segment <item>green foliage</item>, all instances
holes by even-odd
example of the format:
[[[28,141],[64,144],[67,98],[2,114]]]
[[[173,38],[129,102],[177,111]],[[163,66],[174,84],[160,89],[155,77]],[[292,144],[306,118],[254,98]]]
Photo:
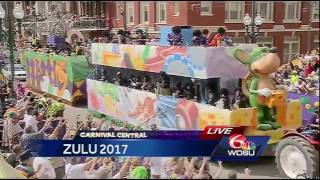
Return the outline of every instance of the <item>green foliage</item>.
[[[65,108],[64,105],[64,104],[57,102],[53,102],[55,103],[52,103],[48,109],[48,110],[47,114],[52,117],[57,115],[59,113],[63,112]]]

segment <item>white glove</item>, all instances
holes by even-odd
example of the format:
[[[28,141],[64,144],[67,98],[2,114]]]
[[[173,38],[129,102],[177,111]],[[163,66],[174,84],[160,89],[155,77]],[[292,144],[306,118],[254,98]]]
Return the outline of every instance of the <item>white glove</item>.
[[[223,99],[221,99],[215,103],[216,107],[222,109],[223,109],[224,105]]]
[[[257,90],[257,92],[258,94],[263,96],[268,97],[271,95],[271,90],[267,88],[265,88]]]

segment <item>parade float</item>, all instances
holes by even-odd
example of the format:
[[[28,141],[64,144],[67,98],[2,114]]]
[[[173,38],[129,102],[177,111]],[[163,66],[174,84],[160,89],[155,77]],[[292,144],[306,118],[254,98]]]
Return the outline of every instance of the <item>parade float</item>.
[[[60,99],[73,104],[83,99],[85,100],[87,98],[86,94],[86,79],[88,75],[92,70],[89,66],[85,56],[64,56],[52,54],[48,54],[40,53],[32,51],[25,50],[20,52],[20,56],[21,62],[25,67],[27,74],[27,87],[33,90],[49,94],[50,95],[55,98]]]
[[[302,116],[302,106],[299,100],[289,100],[287,91],[273,88],[273,85],[259,77],[273,73],[280,65],[280,59],[275,50],[264,48],[258,48],[253,45],[238,45],[230,47],[217,47],[213,48],[199,47],[163,46],[114,44],[93,43],[91,50],[93,64],[97,65],[96,69],[89,76],[87,80],[88,104],[88,109],[134,125],[146,121],[143,128],[150,129],[151,124],[156,124],[160,129],[175,130],[200,130],[209,125],[226,126],[245,126],[244,134],[248,136],[271,136],[269,143],[275,157],[280,173],[294,179],[300,173],[305,172],[313,177],[318,175],[319,155],[318,156],[319,142],[318,137],[310,136],[301,129],[303,123]],[[177,82],[177,78],[182,81],[186,79],[192,79],[198,87],[196,91],[197,100],[188,100],[130,88],[110,83],[112,79],[107,82],[98,80],[97,75],[100,68],[104,68],[109,78],[115,76],[120,71],[127,76],[137,73],[148,74],[154,80],[159,79],[159,72],[165,72],[171,79],[171,83]],[[251,107],[234,110],[223,109],[203,103],[203,89],[210,83],[218,92],[221,87],[231,89],[237,87],[239,78],[243,78],[242,89],[249,98]]]

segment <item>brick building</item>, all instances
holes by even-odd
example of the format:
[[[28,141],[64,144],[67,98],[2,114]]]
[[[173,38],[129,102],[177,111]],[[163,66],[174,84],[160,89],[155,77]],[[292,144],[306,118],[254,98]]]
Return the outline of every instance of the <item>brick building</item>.
[[[110,26],[117,28],[123,28],[126,23],[128,29],[138,24],[148,23],[152,30],[158,30],[160,25],[186,25],[193,26],[194,29],[202,29],[206,28],[212,31],[216,31],[218,27],[224,27],[227,31],[227,35],[231,36],[235,42],[246,42],[245,33],[245,28],[242,20],[247,12],[251,17],[252,5],[252,1],[156,1],[129,1],[127,2],[116,2],[107,7],[108,12],[113,16]],[[261,27],[259,36],[257,38],[257,43],[260,44],[278,47],[280,55],[285,59],[291,59],[296,53],[306,53],[308,45],[308,31],[310,31],[310,48],[319,47],[319,2],[297,1],[260,1],[256,3],[256,10],[264,18],[264,22]],[[121,15],[122,9],[125,9],[126,15],[125,19]],[[309,19],[310,20],[311,27],[309,29]]]
[[[252,1],[125,1],[66,1],[66,13],[72,14],[85,15],[90,17],[103,15],[105,19],[103,28],[99,27],[88,28],[87,26],[78,28],[79,31],[83,32],[89,30],[95,35],[103,35],[103,30],[110,29],[115,30],[126,27],[131,29],[139,24],[148,24],[150,33],[159,33],[159,27],[162,25],[183,25],[193,26],[193,29],[202,29],[206,28],[215,32],[218,27],[224,27],[227,31],[227,35],[232,37],[233,41],[240,43],[248,42],[245,36],[245,28],[242,20],[247,12],[251,17],[252,5]],[[296,53],[306,53],[308,46],[308,35],[310,35],[310,49],[319,46],[319,2],[303,1],[256,1],[256,10],[265,19],[260,29],[260,33],[256,40],[258,44],[278,47],[280,55],[286,60],[291,59]],[[40,6],[35,3],[35,6]]]

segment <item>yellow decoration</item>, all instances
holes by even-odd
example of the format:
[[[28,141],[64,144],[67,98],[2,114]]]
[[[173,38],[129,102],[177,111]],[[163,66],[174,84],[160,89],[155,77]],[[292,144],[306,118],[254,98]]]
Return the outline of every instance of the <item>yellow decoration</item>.
[[[202,106],[198,109],[200,109],[199,116],[199,127],[202,129],[209,125],[218,125],[239,126],[255,126],[256,122],[257,122],[256,113],[256,109],[252,108],[245,108],[237,110],[232,111],[224,109],[220,109],[215,107],[208,107]]]
[[[287,103],[287,107],[285,123],[283,124],[281,124],[283,129],[295,129],[302,126],[302,119],[301,104],[298,99],[294,101],[290,101],[292,102]]]
[[[319,107],[319,102],[317,100],[314,104],[315,107]]]
[[[298,58],[291,61],[291,62],[293,66],[298,66],[300,69],[302,67],[302,63],[300,59]]]
[[[305,107],[308,111],[311,107],[311,105],[309,104],[305,104]]]

